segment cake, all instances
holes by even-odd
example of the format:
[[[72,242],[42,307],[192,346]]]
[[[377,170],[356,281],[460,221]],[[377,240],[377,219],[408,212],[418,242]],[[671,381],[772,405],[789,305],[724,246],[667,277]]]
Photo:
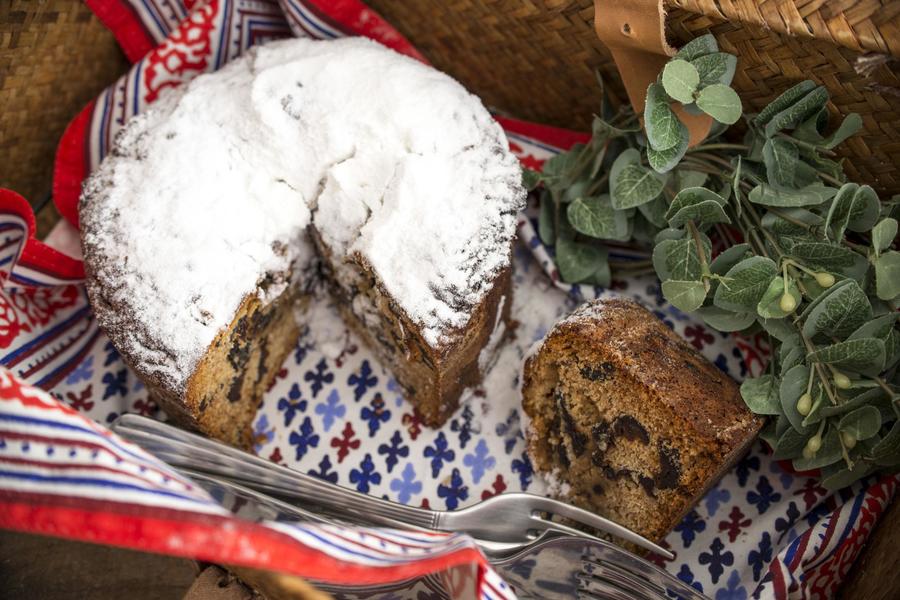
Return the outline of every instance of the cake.
[[[612,519],[649,539],[661,540],[701,496],[740,455],[757,434],[763,422],[746,409],[735,382],[709,362],[645,308],[629,299],[611,299],[585,304],[555,326],[527,357],[522,372],[522,406],[529,419],[526,434],[529,455],[536,469],[547,474],[555,493],[572,503]]]
[[[86,183],[78,206],[88,292],[99,325],[171,418],[231,443],[248,443],[250,423],[262,396],[298,338],[303,318],[299,310],[322,279],[338,299],[344,317],[390,369],[427,424],[438,427],[456,408],[463,388],[476,385],[484,374],[486,347],[504,333],[509,319],[510,264],[517,212],[525,203],[520,168],[501,129],[478,99],[448,76],[366,39],[355,38],[330,41],[286,40],[257,47],[226,66],[167,93],[123,128],[108,155]]]

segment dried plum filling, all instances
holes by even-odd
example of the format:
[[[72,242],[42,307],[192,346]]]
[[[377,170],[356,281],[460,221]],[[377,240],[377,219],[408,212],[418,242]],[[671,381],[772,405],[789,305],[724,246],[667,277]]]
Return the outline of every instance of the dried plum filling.
[[[553,392],[557,412],[549,427],[557,436],[549,436],[556,439],[555,455],[560,467],[568,470],[579,464],[580,459],[587,454],[589,458],[587,477],[601,477],[608,482],[631,480],[649,496],[655,498],[659,490],[678,489],[682,470],[679,452],[663,439],[653,442],[647,429],[637,418],[629,414],[622,414],[610,421],[602,419],[593,424],[588,436],[582,431],[562,390],[558,385]],[[606,493],[608,486],[606,482],[593,480],[583,485],[592,495],[597,496]],[[642,460],[637,451],[629,452],[635,445],[656,448],[652,454],[656,460]]]
[[[611,362],[602,362],[595,366],[585,366],[580,369],[580,374],[586,379],[593,381],[605,381],[611,378],[615,372],[615,368]]]
[[[567,439],[574,455],[574,458],[578,458],[584,454],[587,446],[587,437],[579,431],[574,419],[568,409],[564,397],[558,388],[554,394],[561,419],[562,426],[561,435],[563,439]]]

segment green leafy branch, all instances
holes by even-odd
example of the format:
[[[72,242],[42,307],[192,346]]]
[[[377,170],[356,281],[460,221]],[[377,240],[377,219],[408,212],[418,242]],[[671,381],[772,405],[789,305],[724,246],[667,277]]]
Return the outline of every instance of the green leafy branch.
[[[763,435],[780,459],[791,459],[798,470],[821,468],[825,486],[838,488],[877,470],[900,468],[900,396],[898,390],[900,279],[900,253],[896,249],[900,200],[881,202],[872,187],[848,182],[833,149],[861,128],[860,116],[851,113],[829,133],[828,90],[808,80],[793,86],[755,115],[745,115],[746,132],[740,143],[722,139],[723,132],[742,117],[741,100],[731,87],[737,58],[719,50],[713,36],[695,38],[667,63],[657,81],[649,85],[641,129],[633,111],[610,114],[605,102],[593,124],[591,141],[549,159],[541,172],[526,172],[526,186],[540,189],[539,235],[544,243],[553,247],[561,276],[566,282],[608,285],[613,270],[655,271],[667,301],[721,331],[768,335],[774,354],[766,374],[745,381],[740,391],[751,411],[772,417]],[[653,244],[652,261],[619,265],[609,261],[603,240]],[[709,114],[716,122],[707,140],[688,149],[688,130],[679,117],[678,107],[688,114]]]

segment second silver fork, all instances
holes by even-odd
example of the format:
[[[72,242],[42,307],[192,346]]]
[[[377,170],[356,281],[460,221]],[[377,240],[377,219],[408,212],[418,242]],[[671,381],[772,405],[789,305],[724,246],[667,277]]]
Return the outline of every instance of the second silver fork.
[[[221,443],[148,418],[135,415],[123,415],[111,426],[114,431],[144,448],[171,465],[217,475],[270,494],[344,514],[348,511],[363,511],[370,522],[396,527],[416,528],[467,533],[473,537],[494,542],[527,543],[549,530],[592,539],[600,539],[552,518],[564,518],[629,542],[669,558],[671,553],[639,535],[609,520],[559,501],[526,493],[505,493],[460,510],[438,511],[406,506],[350,490],[284,467]]]
[[[476,539],[476,543],[506,582],[513,585],[520,599],[569,600],[573,598],[584,600],[666,600],[673,598],[688,600],[709,600],[703,595],[653,564],[606,541],[575,537],[548,530],[528,544],[486,542]],[[308,512],[265,495],[218,478],[182,469],[182,473],[218,497],[231,496],[241,500],[230,504],[241,507],[239,514],[246,518],[329,523],[343,525],[370,525],[359,515],[342,523],[336,523],[317,514]],[[393,586],[333,587],[318,581],[317,586],[343,598],[370,598],[380,593],[397,597]]]

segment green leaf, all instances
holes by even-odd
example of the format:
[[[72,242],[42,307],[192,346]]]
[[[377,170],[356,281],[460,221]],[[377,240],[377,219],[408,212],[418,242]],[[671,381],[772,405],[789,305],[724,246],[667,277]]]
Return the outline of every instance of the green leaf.
[[[563,280],[570,283],[580,283],[602,268],[607,261],[607,253],[605,249],[591,244],[586,244],[564,239],[559,239],[556,245],[556,262]]]
[[[626,166],[634,164],[641,165],[641,155],[639,150],[635,148],[628,148],[623,150],[617,155],[610,168],[609,179],[612,184],[618,177],[621,172]]]
[[[800,456],[812,432],[801,433],[792,427],[788,427],[778,439],[775,446],[772,458],[778,460],[791,459]]]
[[[725,85],[730,85],[736,69],[737,59],[734,55],[722,52],[717,52],[704,55],[691,60],[691,64],[695,67],[699,75],[699,87],[705,87],[709,85],[717,83]]]
[[[634,133],[640,131],[639,127],[630,128],[624,129],[616,127],[612,125],[600,117],[595,115],[592,122],[592,138],[598,140],[604,141],[608,139],[612,139],[624,136],[630,133]]]
[[[671,109],[668,98],[662,85],[653,82],[648,88],[644,114],[646,135],[651,148],[658,151],[666,150],[677,146],[689,138],[688,130]]]
[[[842,451],[838,431],[833,427],[828,427],[822,439],[822,444],[816,455],[809,459],[803,458],[799,458],[792,461],[795,470],[804,471],[821,468],[827,465],[833,464],[842,458]]]
[[[613,164],[610,173],[610,194],[613,207],[620,210],[635,207],[652,200],[659,196],[663,188],[663,183],[653,171],[640,165],[640,153],[635,149],[628,149],[620,154]]]
[[[721,84],[713,84],[702,89],[697,96],[696,105],[704,112],[718,121],[729,125],[734,123],[739,119],[742,112],[742,105],[739,96],[731,87]]]
[[[581,146],[577,146],[569,151],[557,154],[546,161],[543,166],[542,174],[545,185],[549,185],[562,188],[568,187],[572,183],[571,178],[572,172],[578,161]]]
[[[593,133],[591,143],[593,148],[594,156],[591,162],[591,168],[588,174],[588,179],[592,181],[596,178],[606,162],[608,149],[610,145],[609,140],[626,134],[626,132],[618,129],[610,125],[599,117],[595,116],[593,123]]]
[[[631,238],[635,243],[645,247],[651,245],[655,236],[658,232],[660,228],[647,220],[642,214],[637,214],[630,220]],[[639,212],[641,207],[638,207]]]
[[[900,358],[900,332],[895,325],[900,316],[896,311],[872,319],[853,332],[847,339],[857,339],[871,337],[882,340],[885,346],[885,359],[884,370],[891,369]]]
[[[863,124],[862,118],[856,113],[849,113],[842,121],[838,128],[829,137],[825,139],[823,146],[827,149],[832,149],[859,131]]]
[[[654,267],[659,277],[663,280],[671,279],[685,281],[696,281],[701,279],[702,275],[701,258],[695,242],[691,236],[676,240],[663,240],[654,248],[653,257]],[[704,258],[708,263],[711,244],[705,235],[701,234]]]
[[[703,281],[668,280],[663,282],[661,287],[664,296],[669,302],[681,311],[689,313],[694,311],[703,305],[707,292],[707,288]]]
[[[732,332],[741,331],[753,324],[756,320],[756,315],[752,313],[736,312],[726,310],[713,306],[706,306],[698,309],[697,313],[704,321],[708,325],[721,332]]]
[[[797,410],[796,406],[800,397],[806,390],[809,380],[810,368],[801,364],[793,367],[785,372],[779,386],[779,396],[782,412],[788,418],[792,427],[800,433],[806,433],[809,429],[802,423],[804,417]]]
[[[781,406],[778,394],[778,387],[775,380],[772,375],[767,374],[760,377],[746,379],[740,386],[741,395],[745,403],[750,410],[756,414],[769,415],[776,415],[781,414]]]
[[[780,357],[781,369],[785,371],[797,365],[802,363],[806,355],[805,349],[801,347],[799,344],[790,347],[786,344],[782,344],[781,349],[783,350],[787,349],[786,353],[782,352],[778,353],[784,355]]]
[[[754,118],[753,123],[758,126],[764,126],[777,114],[791,106],[818,86],[810,80],[805,80],[795,85],[787,90],[770,103]]]
[[[572,241],[575,239],[576,233],[574,229],[568,221],[566,213],[562,212],[559,216],[559,218],[554,220],[556,227],[555,235],[557,245],[560,240],[565,240]]]
[[[837,232],[833,237],[837,240],[841,240],[849,219],[852,207],[854,194],[859,188],[858,184],[852,183],[845,183],[837,192],[827,214],[825,225],[825,230],[826,238],[830,237],[829,232],[832,226],[836,226]]]
[[[801,158],[796,164],[793,178],[792,187],[797,189],[801,189],[820,182],[819,177],[820,177],[818,169],[807,162],[808,158],[802,148],[799,153]]]
[[[666,173],[678,165],[685,154],[688,147],[688,137],[683,137],[678,144],[668,149],[658,151],[651,147],[647,147],[647,156],[650,166],[658,173]]]
[[[791,135],[796,139],[807,142],[817,147],[821,147],[825,139],[822,132],[827,125],[828,119],[828,110],[824,107],[806,119],[793,130]]]
[[[689,42],[676,53],[675,57],[687,61],[691,61],[701,56],[713,53],[718,52],[718,46],[714,36],[711,34],[705,34],[705,35],[695,38]]]
[[[803,242],[792,245],[789,252],[790,256],[808,267],[819,269],[834,273],[840,273],[854,279],[861,279],[867,271],[868,265],[865,257],[845,247],[822,242]]]
[[[584,279],[582,283],[603,287],[608,287],[611,282],[611,271],[606,252],[604,254],[604,258],[599,264],[598,269],[591,275]]]
[[[878,252],[887,249],[894,241],[897,235],[898,229],[898,221],[892,218],[885,218],[878,223],[872,230],[872,247]]]
[[[741,243],[730,247],[718,254],[710,264],[710,271],[715,274],[721,275],[725,275],[729,269],[748,256],[751,252],[751,246],[746,243]]]
[[[760,184],[750,191],[748,197],[751,202],[761,205],[779,207],[793,207],[819,205],[832,198],[836,192],[835,188],[830,188],[820,184],[814,184],[798,189],[778,190],[766,184]]]
[[[799,338],[796,327],[788,321],[783,319],[760,319],[760,323],[764,330],[775,338],[783,343],[795,338],[799,343]]]
[[[820,110],[828,102],[828,90],[820,85],[783,110],[773,116],[765,125],[765,137],[772,137],[779,131],[794,127]]]
[[[870,230],[875,224],[879,216],[880,206],[877,195],[870,186],[859,186],[853,183],[847,183],[840,188],[834,198],[826,219],[826,236],[830,228],[834,228],[834,240],[839,241],[843,239],[845,228],[857,232],[864,232]]]
[[[807,338],[813,338],[820,335],[826,338],[833,338],[844,339],[862,325],[872,318],[872,307],[865,293],[855,281],[846,281],[838,283],[817,299],[801,316],[804,320],[803,333]]]
[[[718,194],[707,188],[701,187],[689,187],[680,190],[674,198],[666,214],[666,218],[670,219],[682,209],[686,207],[700,203],[707,200],[711,200],[722,206],[726,205],[726,200]]]
[[[611,188],[612,206],[620,210],[635,207],[653,200],[659,196],[663,188],[663,184],[652,170],[636,164],[628,164],[619,173]]]
[[[679,240],[685,238],[686,234],[686,231],[679,229],[665,228],[658,232],[654,240],[654,243],[658,244],[666,240]]]
[[[773,277],[778,276],[778,270],[776,265],[771,259],[760,256],[753,256],[742,261],[733,267],[726,273],[725,278],[717,288],[714,299],[714,304],[722,309],[746,312],[755,311],[760,299],[768,287]]]
[[[887,435],[877,444],[871,449],[871,454],[877,464],[882,465],[895,465],[900,463],[900,420],[895,421]]]
[[[723,207],[726,202],[724,198],[709,189],[698,187],[683,189],[676,195],[665,216],[669,223],[670,227],[680,227],[690,220],[694,221],[701,229],[715,223],[730,223],[730,220],[724,211]]]
[[[555,210],[555,206],[550,193],[545,191],[541,194],[539,215],[538,220],[538,233],[541,240],[545,245],[551,246],[555,244],[556,237]]]
[[[815,398],[810,412],[804,417],[802,424],[806,426],[812,425],[818,423],[823,419],[826,418],[822,413],[823,407],[827,404],[824,392],[820,383],[816,382],[814,385],[814,390],[813,397]]]
[[[868,390],[847,401],[842,404],[825,406],[821,411],[822,415],[826,418],[844,414],[863,406],[871,405],[877,407],[887,404],[889,411],[890,400],[882,389],[878,388]]]
[[[759,438],[765,442],[769,447],[774,449],[777,445],[778,439],[776,428],[777,428],[777,419],[769,419],[765,426],[762,429],[759,434]]]
[[[890,250],[882,254],[876,258],[874,263],[875,271],[877,297],[886,301],[892,300],[900,294],[900,252]]]
[[[674,173],[674,188],[676,193],[686,188],[702,187],[709,177],[706,173],[687,169],[680,169]]]
[[[680,102],[687,104],[693,102],[693,94],[695,93],[700,82],[700,75],[696,67],[691,63],[681,59],[674,59],[667,62],[663,70],[661,77],[661,81],[666,93],[672,98]]]
[[[840,431],[851,435],[859,441],[869,439],[879,432],[881,425],[881,415],[879,410],[872,406],[863,406],[845,415],[840,421],[838,427]]]
[[[818,240],[814,232],[818,232],[824,222],[823,218],[808,210],[801,208],[783,208],[778,211],[784,218],[772,212],[767,212],[761,219],[762,227],[776,234],[782,247],[788,250],[796,243],[803,242],[813,242]],[[799,221],[802,225],[791,221]]]
[[[874,470],[873,466],[862,461],[858,461],[853,464],[853,469],[848,468],[845,463],[840,462],[827,466],[822,469],[822,478],[821,483],[823,487],[830,491],[835,491],[846,487],[869,474]]]
[[[665,199],[660,196],[650,202],[638,206],[638,211],[645,217],[647,221],[651,223],[658,228],[662,228],[666,226],[665,214],[668,208]]]
[[[523,185],[528,191],[534,190],[540,183],[542,177],[541,173],[524,167],[522,171]]]
[[[885,347],[883,341],[875,338],[862,338],[835,343],[817,350],[808,355],[809,361],[829,364],[839,369],[872,376],[877,376],[882,370],[885,360]]]
[[[847,339],[856,339],[872,337],[884,340],[888,338],[891,332],[895,330],[894,325],[900,317],[899,313],[890,313],[875,318],[863,324],[851,334]]]
[[[628,219],[624,211],[616,210],[611,205],[609,195],[605,194],[597,197],[577,198],[568,206],[567,213],[569,221],[575,230],[590,237],[623,241],[628,238]]]
[[[766,167],[768,181],[770,185],[777,189],[792,188],[797,167],[799,152],[798,147],[791,141],[779,138],[773,138],[767,140],[763,147],[763,160]]]
[[[765,319],[774,319],[783,318],[791,313],[786,312],[781,309],[780,304],[781,299],[784,293],[784,282],[783,277],[777,277],[772,280],[759,302],[756,309],[758,314]],[[802,300],[802,295],[798,287],[794,281],[790,281],[788,292],[795,300],[795,306],[799,307]]]
[[[670,227],[679,227],[690,221],[694,221],[696,225],[701,231],[716,223],[729,223],[731,222],[721,205],[712,200],[707,200],[693,205],[687,206],[678,211],[669,221]]]
[[[563,203],[567,204],[584,195],[591,183],[589,179],[584,178],[574,182],[570,186],[565,189],[560,198]]]

